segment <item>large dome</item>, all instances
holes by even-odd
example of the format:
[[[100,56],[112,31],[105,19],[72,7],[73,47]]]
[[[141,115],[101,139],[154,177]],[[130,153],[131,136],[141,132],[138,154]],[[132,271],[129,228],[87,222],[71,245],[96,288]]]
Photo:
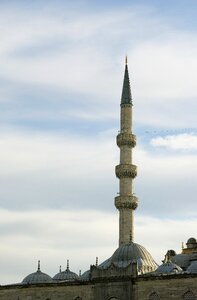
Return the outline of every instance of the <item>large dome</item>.
[[[38,268],[36,272],[30,274],[23,279],[22,284],[33,284],[44,283],[48,283],[53,282],[51,277],[48,275],[42,272],[41,273],[40,266],[40,260],[38,263]]]
[[[158,266],[148,251],[142,246],[133,242],[130,242],[132,243],[122,245],[115,251],[110,260],[110,263],[112,263],[116,266],[122,268],[126,267],[130,264],[134,262],[138,263],[137,264],[138,272],[142,274],[145,273],[155,271],[155,270]]]

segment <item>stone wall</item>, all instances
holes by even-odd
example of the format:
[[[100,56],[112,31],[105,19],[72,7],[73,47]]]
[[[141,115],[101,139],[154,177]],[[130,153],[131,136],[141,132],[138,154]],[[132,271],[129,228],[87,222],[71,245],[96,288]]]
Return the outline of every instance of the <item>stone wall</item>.
[[[59,285],[47,284],[49,285],[25,286],[20,286],[22,285],[14,286],[0,287],[0,300],[94,300],[94,296],[93,294],[94,290],[92,284],[80,285],[69,285],[57,284]]]
[[[26,286],[22,285],[2,286],[0,288],[0,300],[109,300],[113,299],[122,300],[144,300],[157,299],[157,298],[150,298],[150,295],[155,293],[160,300],[182,300],[185,293],[189,291],[193,293],[197,300],[197,275],[193,275],[181,274],[182,275],[160,276],[141,276],[135,279],[127,276],[127,279],[117,280],[118,279],[111,281],[106,279],[99,282],[79,284],[81,283],[74,284],[62,283],[57,284],[33,285]]]
[[[148,277],[150,278],[142,278],[137,280],[134,287],[135,291],[135,300],[148,300],[151,298],[149,298],[151,294],[155,293],[159,296],[158,299],[163,300],[182,300],[185,293],[189,291],[193,292],[197,300],[197,276],[189,276],[182,274],[184,275],[180,275],[174,276],[176,275],[168,276],[162,276],[154,278]]]

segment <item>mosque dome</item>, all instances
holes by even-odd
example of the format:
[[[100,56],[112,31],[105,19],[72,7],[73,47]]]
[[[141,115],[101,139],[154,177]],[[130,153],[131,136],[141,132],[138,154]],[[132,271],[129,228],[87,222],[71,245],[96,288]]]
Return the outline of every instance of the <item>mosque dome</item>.
[[[69,266],[69,262],[67,259],[67,267],[65,271],[61,271],[61,265],[60,268],[60,272],[56,274],[53,278],[53,280],[58,281],[74,281],[79,279],[79,276],[75,273],[71,271],[70,272]]]
[[[197,240],[195,238],[191,237],[192,238],[189,238],[186,244],[187,244],[187,248],[196,248],[197,246]]]
[[[80,280],[85,281],[89,281],[90,279],[90,270],[85,271],[82,275],[81,274]]]
[[[45,283],[49,283],[53,281],[51,277],[48,275],[42,272],[41,273],[40,266],[40,261],[38,261],[38,268],[36,272],[30,274],[23,279],[22,284],[32,284]]]
[[[170,261],[166,261],[168,262],[165,262],[156,269],[155,274],[166,274],[179,273],[183,271],[182,268],[181,268],[176,264]]]
[[[130,264],[134,262],[138,263],[137,264],[138,272],[143,273],[141,274],[154,271],[158,266],[148,251],[142,246],[136,243],[132,242],[128,243],[130,244],[124,244],[122,245],[115,251],[110,260],[110,263],[112,263],[116,266],[121,268],[125,268],[126,267]]]
[[[197,260],[194,261],[193,260],[187,269],[186,272],[189,273],[197,274]]]
[[[192,237],[193,238],[189,238],[187,242],[187,244],[192,243],[197,243],[197,240],[196,239]]]

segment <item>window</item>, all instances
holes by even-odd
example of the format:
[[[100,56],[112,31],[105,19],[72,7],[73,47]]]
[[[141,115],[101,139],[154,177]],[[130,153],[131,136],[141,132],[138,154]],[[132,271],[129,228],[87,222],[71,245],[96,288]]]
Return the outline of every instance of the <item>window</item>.
[[[187,292],[183,295],[183,299],[186,300],[196,300],[196,298],[194,294],[190,291]]]
[[[149,296],[149,300],[159,300],[160,299],[157,293],[153,292],[155,293],[153,293]]]

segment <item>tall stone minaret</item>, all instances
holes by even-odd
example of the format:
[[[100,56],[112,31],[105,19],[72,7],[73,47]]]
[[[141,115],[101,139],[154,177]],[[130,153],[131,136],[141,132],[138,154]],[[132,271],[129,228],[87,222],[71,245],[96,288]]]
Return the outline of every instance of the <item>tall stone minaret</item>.
[[[125,65],[125,70],[122,93],[120,108],[121,108],[120,121],[120,132],[117,136],[117,144],[120,149],[120,164],[115,167],[116,175],[119,179],[119,196],[115,197],[115,205],[119,212],[119,245],[126,244],[132,242],[134,238],[134,211],[137,207],[138,203],[138,199],[134,196],[133,191],[133,180],[137,174],[137,167],[132,164],[132,149],[136,144],[136,136],[132,132],[132,98],[131,94],[127,60],[126,56]]]

